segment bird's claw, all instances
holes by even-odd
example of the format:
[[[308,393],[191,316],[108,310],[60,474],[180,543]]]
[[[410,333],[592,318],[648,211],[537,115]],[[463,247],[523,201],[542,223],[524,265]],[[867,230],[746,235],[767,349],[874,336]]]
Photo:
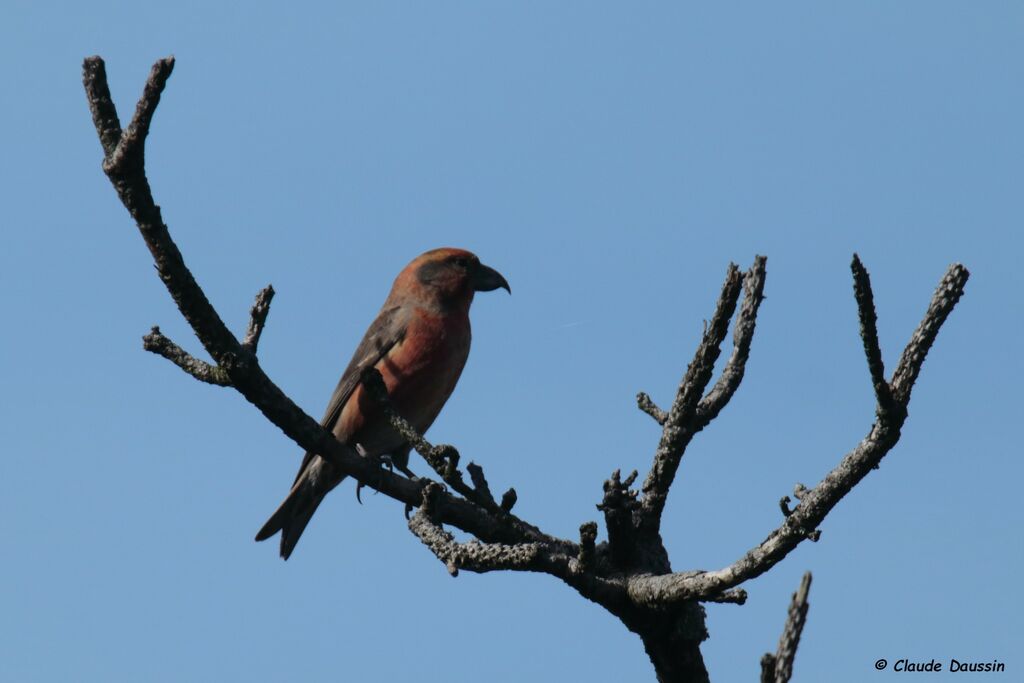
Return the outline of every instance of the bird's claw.
[[[419,477],[412,472],[408,467],[399,463],[389,454],[382,454],[376,457],[379,465],[383,468],[386,468],[389,472],[393,473],[396,469],[407,477],[412,481],[418,481]],[[362,505],[361,495],[361,491],[364,486],[363,482],[357,482],[356,491],[356,497],[358,502]],[[365,453],[360,451],[365,457]],[[375,489],[374,494],[378,493]]]
[[[383,454],[378,457],[383,467],[387,467],[390,472],[394,472],[396,469],[412,481],[418,480],[418,478],[408,467],[408,466],[399,462],[390,454]]]

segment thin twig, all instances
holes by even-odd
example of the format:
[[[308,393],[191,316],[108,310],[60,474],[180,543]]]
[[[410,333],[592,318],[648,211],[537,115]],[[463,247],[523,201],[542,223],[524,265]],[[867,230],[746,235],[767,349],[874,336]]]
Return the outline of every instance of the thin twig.
[[[510,513],[518,500],[518,496],[515,488],[510,487],[502,496],[499,506],[504,513]]]
[[[496,504],[482,467],[473,461],[467,464],[466,469],[470,476],[476,495],[485,506],[492,509]]]
[[[787,619],[775,654],[767,653],[761,658],[763,683],[788,683],[792,676],[793,665],[806,619],[809,607],[808,598],[812,577],[810,572],[806,572],[803,576],[798,590],[794,593],[788,610]]]
[[[668,414],[657,406],[648,394],[644,392],[639,392],[636,397],[637,405],[639,409],[652,417],[659,425],[663,425],[668,416]]]
[[[956,263],[949,267],[933,296],[932,300],[925,315],[902,354],[890,383],[894,399],[904,406],[908,404],[913,387],[917,379],[926,356],[934,342],[941,327],[963,294],[970,273],[962,264]]]
[[[702,429],[714,419],[728,403],[739,387],[745,374],[745,367],[748,360],[755,330],[758,311],[764,297],[763,293],[766,279],[766,256],[757,255],[751,267],[743,276],[744,296],[734,325],[733,336],[734,344],[733,351],[718,380],[699,403],[694,428],[697,432]]]
[[[108,87],[105,65],[102,59],[97,56],[88,58],[83,63],[83,78],[86,88],[90,111],[106,158],[112,155],[121,139],[122,135],[119,118]]]
[[[168,359],[180,368],[195,378],[203,382],[219,386],[233,386],[227,373],[223,370],[189,354],[171,340],[162,334],[158,326],[154,326],[149,334],[143,337],[143,345],[144,349]]]
[[[143,94],[137,104],[135,112],[129,126],[124,130],[116,147],[107,157],[104,163],[104,169],[109,175],[127,171],[126,165],[135,166],[137,170],[142,168],[144,161],[144,144],[151,124],[152,118],[159,103],[162,92],[173,70],[175,61],[173,56],[156,61],[146,82]]]
[[[884,366],[877,331],[877,317],[869,275],[858,255],[854,254],[851,265],[855,298],[858,308],[860,331],[874,391],[880,409],[887,410],[892,408],[892,397],[889,385],[885,379]]]
[[[720,594],[703,599],[706,602],[743,605],[747,601],[748,595],[744,589],[739,588],[735,588],[723,592]]]
[[[258,293],[250,312],[250,320],[242,345],[252,353],[256,354],[259,341],[268,315],[271,302],[275,294],[272,285],[268,285]]]

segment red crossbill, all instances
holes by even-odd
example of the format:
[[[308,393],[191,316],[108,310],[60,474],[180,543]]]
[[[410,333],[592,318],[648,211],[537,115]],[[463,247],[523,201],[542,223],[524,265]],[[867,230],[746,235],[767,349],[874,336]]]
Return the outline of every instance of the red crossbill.
[[[455,387],[468,356],[471,339],[469,310],[475,291],[511,290],[503,275],[481,263],[475,255],[462,249],[440,248],[419,255],[400,272],[385,303],[364,336],[333,393],[321,423],[341,441],[367,457],[390,458],[392,463],[408,475],[409,444],[395,431],[379,405],[363,391],[360,381],[364,369],[373,366],[382,374],[392,406],[422,434],[430,427]],[[344,475],[314,452],[307,452],[288,496],[255,537],[260,542],[281,531],[280,554],[286,560],[324,496],[344,479]]]

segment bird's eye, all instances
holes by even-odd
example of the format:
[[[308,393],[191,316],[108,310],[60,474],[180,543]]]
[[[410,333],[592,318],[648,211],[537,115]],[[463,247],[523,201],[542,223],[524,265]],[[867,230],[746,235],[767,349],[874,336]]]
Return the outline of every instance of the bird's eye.
[[[469,259],[465,257],[457,257],[454,261],[455,264],[461,268],[468,268],[469,264]]]

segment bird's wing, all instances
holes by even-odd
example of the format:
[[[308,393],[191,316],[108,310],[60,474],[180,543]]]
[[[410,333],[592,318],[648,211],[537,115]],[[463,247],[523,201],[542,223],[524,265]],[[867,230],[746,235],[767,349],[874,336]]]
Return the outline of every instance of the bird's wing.
[[[407,316],[403,315],[403,307],[399,305],[383,308],[368,329],[341,377],[327,406],[321,425],[332,431],[345,405],[360,382],[362,373],[366,368],[374,366],[397,344],[403,339],[407,328]],[[307,452],[295,480],[297,482],[316,453]]]

